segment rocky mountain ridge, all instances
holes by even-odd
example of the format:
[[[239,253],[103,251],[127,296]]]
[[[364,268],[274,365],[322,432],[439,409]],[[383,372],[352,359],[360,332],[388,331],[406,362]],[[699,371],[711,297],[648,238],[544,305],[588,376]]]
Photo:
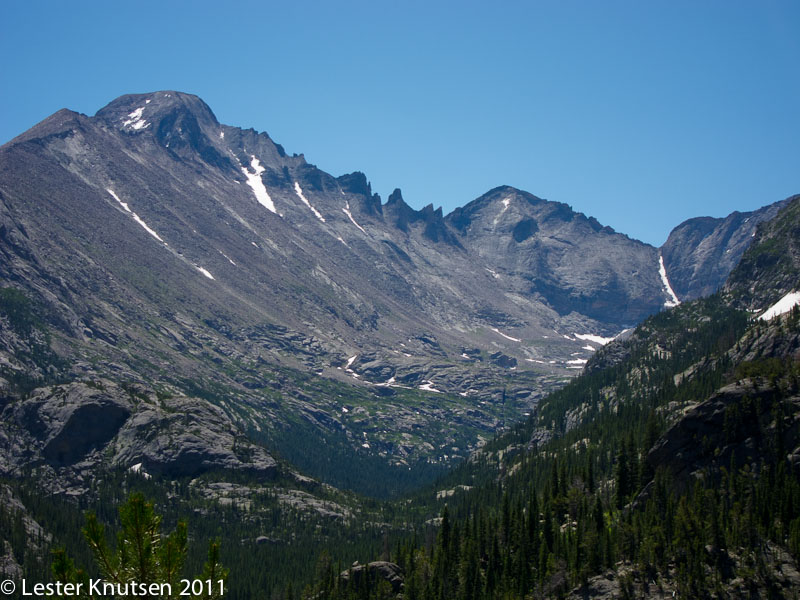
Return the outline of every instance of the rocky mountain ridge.
[[[421,462],[444,467],[535,406],[539,398],[577,372],[605,341],[671,302],[668,279],[659,273],[660,250],[619,234],[566,206],[503,185],[448,215],[430,205],[414,211],[396,190],[383,205],[361,172],[334,177],[308,163],[302,155],[290,156],[266,134],[220,124],[209,107],[196,96],[167,91],[119,97],[92,117],[62,110],[0,148],[0,270],[8,295],[18,293],[39,325],[21,335],[12,314],[4,319],[3,395],[9,405],[40,385],[96,382],[147,388],[149,397],[200,399],[218,408],[241,435],[278,450],[292,461],[304,461],[306,443],[342,445],[344,456],[387,462],[405,470]],[[143,450],[125,456],[131,467],[149,455]],[[326,474],[320,465],[302,464],[318,477]]]
[[[691,300],[710,295],[719,289],[737,264],[755,236],[758,225],[775,217],[780,210],[793,199],[789,198],[750,212],[734,212],[724,218],[700,217],[687,220],[673,229],[661,250],[665,267],[674,291],[681,300]]]
[[[209,537],[223,531],[241,589],[274,589],[265,576],[291,552],[308,564],[310,548],[341,549],[358,538],[374,539],[369,560],[390,552],[386,532],[432,540],[434,527],[476,538],[459,549],[464,562],[439,560],[423,551],[354,566],[339,577],[347,584],[420,591],[426,557],[437,567],[473,564],[471,577],[434,575],[436,586],[478,581],[472,591],[506,589],[543,595],[657,593],[697,596],[703,582],[722,581],[733,596],[757,589],[797,587],[797,560],[774,533],[778,517],[783,531],[800,531],[791,519],[762,507],[768,526],[745,542],[705,544],[703,523],[715,523],[717,491],[688,511],[672,500],[638,518],[657,469],[670,469],[677,491],[719,476],[722,467],[743,466],[741,478],[719,488],[731,506],[749,506],[733,492],[785,455],[784,477],[798,469],[797,316],[760,323],[758,317],[796,288],[798,201],[742,217],[681,225],[661,250],[636,242],[567,207],[503,185],[448,215],[430,205],[414,211],[396,190],[384,205],[361,173],[332,177],[260,134],[222,125],[200,99],[172,91],[119,98],[92,118],[63,110],[0,149],[0,477],[0,565],[10,574],[29,573],[51,544],[50,528],[101,496],[109,507],[130,489],[144,488],[175,516],[188,513]],[[394,504],[361,499],[306,476],[381,497],[416,488],[469,457],[433,492]],[[719,284],[729,254],[745,255],[719,296],[660,312],[663,307]],[[460,520],[474,506],[491,509],[451,530],[436,516],[445,501]],[[692,527],[675,528],[690,544],[660,529],[679,518]],[[52,494],[58,508],[46,510],[35,498]],[[731,520],[744,522],[759,512],[746,508]],[[433,552],[450,552],[457,544],[435,542]],[[636,331],[609,338],[651,314]],[[743,369],[728,382],[731,364]],[[635,473],[621,478],[623,462]]]
[[[776,216],[758,226],[754,240],[720,292],[649,317],[624,339],[613,341],[597,352],[581,376],[543,400],[531,418],[486,444],[427,497],[429,514],[458,515],[446,528],[443,522],[430,565],[446,563],[445,535],[456,531],[469,540],[459,547],[463,563],[477,544],[474,597],[492,597],[491,585],[514,590],[521,597],[617,598],[622,597],[793,598],[800,583],[800,362],[800,295],[796,295],[800,266],[797,250],[800,198],[796,197],[782,207]],[[405,575],[403,592],[419,585],[425,570],[398,551],[397,564],[416,571]],[[454,597],[472,585],[470,578],[433,577],[434,585],[449,586]],[[495,547],[507,554],[494,560]],[[366,597],[379,597],[372,589]]]

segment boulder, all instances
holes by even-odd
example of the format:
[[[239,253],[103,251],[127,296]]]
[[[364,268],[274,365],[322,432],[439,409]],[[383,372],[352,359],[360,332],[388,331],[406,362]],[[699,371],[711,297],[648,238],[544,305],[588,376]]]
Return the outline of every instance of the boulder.
[[[370,582],[374,584],[380,579],[387,581],[392,587],[393,593],[398,593],[404,584],[404,571],[400,566],[394,563],[386,561],[373,561],[364,566],[356,563],[349,569],[340,574],[340,579],[346,583],[352,577],[354,582],[359,583],[365,576],[370,578]]]

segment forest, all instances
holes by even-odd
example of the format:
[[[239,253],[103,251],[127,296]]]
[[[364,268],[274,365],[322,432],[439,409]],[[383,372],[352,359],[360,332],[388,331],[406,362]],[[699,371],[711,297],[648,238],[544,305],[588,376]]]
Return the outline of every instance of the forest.
[[[795,597],[793,570],[800,556],[800,477],[790,454],[798,435],[800,364],[793,356],[763,348],[795,347],[800,336],[800,308],[769,322],[754,320],[719,294],[650,317],[625,340],[598,352],[580,376],[542,401],[534,415],[486,444],[468,460],[422,490],[385,501],[342,491],[316,492],[349,509],[344,517],[326,518],[281,504],[274,480],[247,504],[213,502],[199,493],[196,480],[143,478],[128,471],[110,470],[96,477],[91,495],[74,503],[37,493],[35,472],[1,485],[24,503],[26,514],[10,503],[0,503],[0,534],[30,581],[67,580],[108,575],[101,556],[124,552],[125,508],[135,498],[159,512],[158,526],[179,533],[159,538],[153,547],[178,544],[182,574],[208,571],[209,547],[198,541],[211,539],[217,572],[228,572],[224,597],[300,600],[395,598],[432,600],[571,597],[575,593],[591,596],[599,579],[615,580],[615,594],[624,598],[675,594],[685,598]],[[690,417],[713,400],[715,409],[704,417],[712,426],[702,428]],[[42,526],[38,539],[32,539],[29,516]],[[18,298],[3,298],[23,311]]]

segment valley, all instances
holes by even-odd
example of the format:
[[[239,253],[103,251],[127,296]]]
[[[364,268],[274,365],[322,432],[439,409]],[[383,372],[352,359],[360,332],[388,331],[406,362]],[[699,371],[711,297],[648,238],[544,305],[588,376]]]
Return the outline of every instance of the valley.
[[[799,273],[797,197],[722,219],[697,218],[677,226],[661,249],[639,242],[571,208],[508,186],[498,186],[447,215],[432,205],[413,210],[397,189],[384,203],[361,172],[335,177],[285,150],[266,134],[221,124],[201,98],[176,91],[121,96],[91,117],[63,109],[0,148],[0,476],[3,573],[48,575],[47,549],[65,544],[84,566],[92,562],[88,551],[75,549],[87,508],[112,525],[116,509],[133,490],[152,498],[169,523],[185,517],[198,539],[222,538],[222,562],[231,568],[230,597],[247,598],[258,592],[320,598],[379,597],[389,591],[365,575],[337,577],[355,559],[400,565],[407,598],[564,597],[610,570],[616,582],[609,593],[640,592],[647,579],[661,578],[664,590],[689,595],[707,589],[718,560],[731,565],[720,586],[737,595],[748,586],[734,582],[751,563],[766,564],[758,589],[795,585],[797,510],[797,319],[791,309]],[[747,542],[720,526],[744,550],[723,554],[716,540],[709,555],[671,558],[681,543],[652,532],[652,502],[697,502],[716,481],[787,495],[783,505],[768,509]],[[756,319],[785,296],[783,315]],[[754,502],[755,495],[736,490],[724,502]],[[191,550],[187,564],[198,572],[203,548]],[[444,508],[461,537],[444,533]],[[789,458],[778,479],[770,466]],[[767,561],[763,546],[781,548]]]

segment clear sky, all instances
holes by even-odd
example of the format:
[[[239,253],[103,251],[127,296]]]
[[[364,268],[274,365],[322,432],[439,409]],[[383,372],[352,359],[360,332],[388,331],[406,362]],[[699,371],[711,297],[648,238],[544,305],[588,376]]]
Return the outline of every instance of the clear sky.
[[[90,115],[119,95],[169,89],[199,94],[223,123],[268,132],[273,139],[333,175],[362,170],[384,200],[396,186],[416,209],[431,203],[448,212],[500,184],[510,184],[545,198],[564,202],[632,237],[660,246],[673,226],[695,215],[723,216],[734,210],[752,210],[800,191],[800,2],[763,0],[573,1],[332,1],[232,2],[141,0],[136,2],[4,0],[0,5],[0,144],[64,106]]]

